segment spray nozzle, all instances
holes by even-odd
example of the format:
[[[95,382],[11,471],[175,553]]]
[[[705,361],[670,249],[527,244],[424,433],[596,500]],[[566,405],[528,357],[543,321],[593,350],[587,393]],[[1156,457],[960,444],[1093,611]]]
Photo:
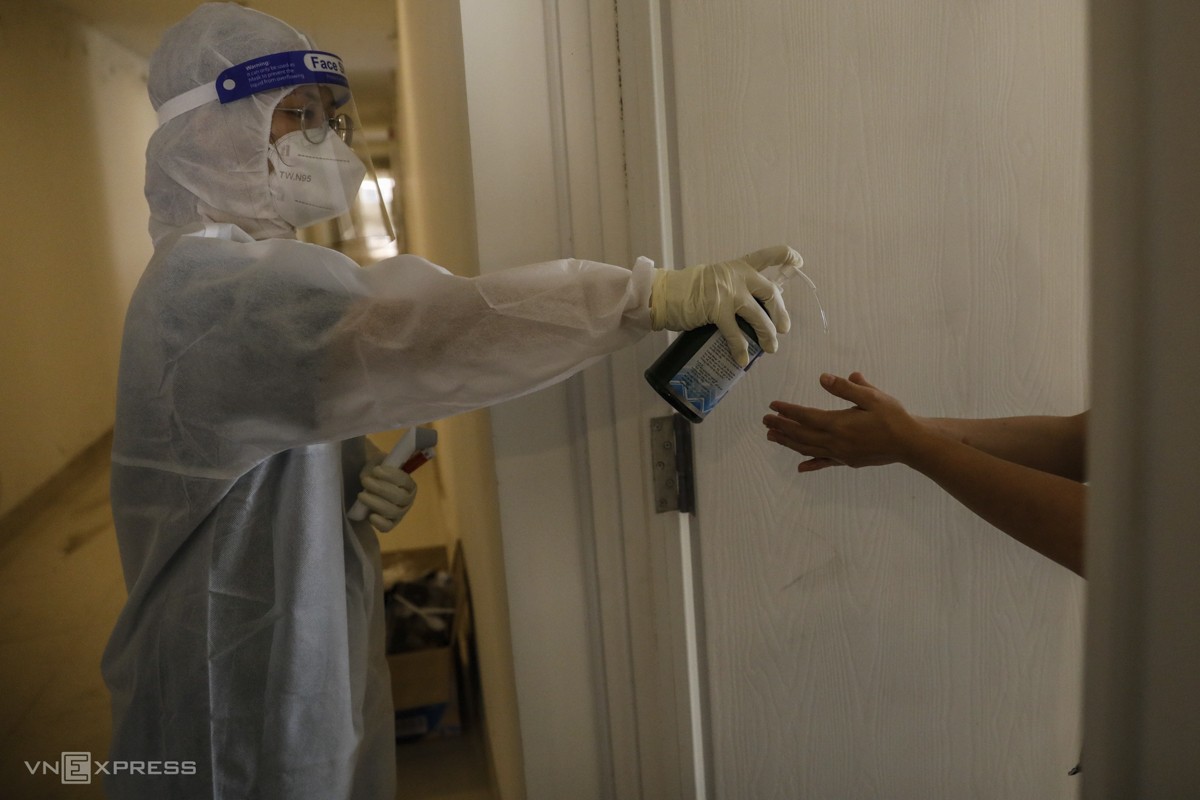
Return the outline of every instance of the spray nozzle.
[[[781,286],[790,279],[804,274],[800,268],[803,264],[803,260],[801,257],[798,264],[784,264],[779,267],[779,272],[773,282],[777,285]]]
[[[777,276],[772,282],[781,287],[788,281],[797,276],[801,277],[810,287],[816,300],[822,321],[824,333],[828,333],[828,322],[826,313],[820,301],[816,285],[801,268],[804,262],[802,257],[798,257],[799,263],[795,264],[786,264],[780,265]]]

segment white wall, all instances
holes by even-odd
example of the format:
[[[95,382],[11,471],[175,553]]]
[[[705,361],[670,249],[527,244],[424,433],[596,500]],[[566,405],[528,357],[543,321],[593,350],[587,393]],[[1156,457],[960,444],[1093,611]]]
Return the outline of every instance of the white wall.
[[[580,459],[573,446],[566,386],[560,385],[491,409],[502,524],[527,796],[532,800],[570,797],[579,800],[602,796],[602,729],[596,636],[589,596],[591,581],[582,522],[585,513],[577,469]],[[540,0],[496,4],[474,0],[462,0],[462,13],[480,272],[577,254],[566,252],[564,209],[558,191],[544,16],[547,6]]]
[[[786,293],[797,324],[777,357],[766,358],[697,431],[700,551],[714,798],[1066,798],[1080,785],[1066,774],[1079,755],[1083,581],[978,521],[928,481],[900,467],[795,474],[798,455],[766,443],[761,418],[774,398],[823,407],[845,407],[819,389],[818,374],[859,370],[918,414],[969,416],[1079,412],[1087,403],[1086,97],[1084,4],[1013,0],[984,3],[721,0],[701,5],[671,2],[684,262],[720,259],[783,240],[801,249],[831,317],[826,337],[806,287],[793,284]]]
[[[0,10],[0,69],[8,77],[4,98],[7,112],[0,116],[0,135],[7,144],[0,159],[0,236],[5,252],[0,264],[0,294],[4,307],[0,356],[0,515],[11,509],[112,426],[119,341],[127,299],[152,251],[146,228],[148,213],[142,193],[145,144],[156,123],[145,91],[145,62],[50,4],[13,3]]]

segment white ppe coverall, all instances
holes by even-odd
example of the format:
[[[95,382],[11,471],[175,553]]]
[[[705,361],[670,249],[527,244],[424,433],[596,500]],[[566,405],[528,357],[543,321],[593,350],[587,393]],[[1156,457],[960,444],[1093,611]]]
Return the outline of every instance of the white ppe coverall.
[[[367,432],[412,425],[502,401],[557,381],[650,331],[651,264],[642,261],[632,269],[565,259],[466,280],[414,256],[400,256],[363,269],[337,252],[298,241],[273,210],[266,183],[271,109],[285,91],[274,90],[223,105],[205,104],[160,126],[148,146],[146,187],[155,251],[128,308],[121,354],[111,496],[128,596],[101,665],[114,705],[111,762],[157,764],[157,775],[123,772],[105,779],[110,798],[236,798],[393,799],[395,791],[393,723],[385,653],[379,547],[369,524],[348,522],[345,511],[356,497]],[[149,90],[154,106],[260,54],[310,48],[309,41],[275,19],[231,4],[207,4],[169,31],[150,63]]]

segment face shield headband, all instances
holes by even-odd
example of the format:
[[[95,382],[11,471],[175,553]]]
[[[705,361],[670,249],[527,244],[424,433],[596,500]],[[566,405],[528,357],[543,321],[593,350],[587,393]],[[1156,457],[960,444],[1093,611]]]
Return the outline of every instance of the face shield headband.
[[[380,182],[365,137],[351,135],[360,125],[342,60],[337,55],[322,51],[302,50],[276,53],[255,58],[224,69],[213,82],[200,85],[164,102],[157,111],[159,126],[187,112],[214,101],[224,105],[271,90],[312,86],[331,94],[332,105],[340,112],[327,118],[316,103],[319,127],[311,126],[305,109],[276,107],[280,111],[299,114],[304,136],[314,145],[332,145],[324,140],[331,130],[343,140],[335,148],[347,154],[352,150],[367,173],[358,172],[358,180],[349,180],[344,173],[324,175],[325,180],[318,182],[313,174],[311,184],[295,183],[288,188],[308,189],[312,195],[282,198],[273,193],[280,216],[296,227],[298,238],[337,249],[365,264],[396,253],[396,236],[389,209],[391,181]],[[345,204],[307,218],[289,212],[301,207],[318,210],[323,204],[321,194],[336,198],[340,192],[319,192],[318,186],[343,187]],[[268,152],[268,160],[282,160],[281,164],[272,163],[271,177],[278,179],[284,175],[279,166],[294,166],[293,149],[281,141]],[[354,162],[350,159],[317,158],[311,162],[332,171],[338,161]]]
[[[343,98],[335,98],[339,105],[349,96],[349,84],[342,61],[337,55],[321,51],[289,51],[264,56],[232,66],[221,72],[213,83],[203,84],[164,102],[157,111],[158,122],[160,126],[180,115],[207,103],[219,100],[223,105],[266,90],[305,84],[320,84],[344,88]]]

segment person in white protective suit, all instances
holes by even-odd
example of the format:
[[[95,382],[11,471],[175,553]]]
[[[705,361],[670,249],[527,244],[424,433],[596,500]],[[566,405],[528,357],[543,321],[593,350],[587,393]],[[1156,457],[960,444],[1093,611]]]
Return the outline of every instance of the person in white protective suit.
[[[362,435],[426,422],[503,401],[554,383],[654,329],[682,330],[716,321],[744,364],[747,349],[734,315],[746,317],[769,352],[789,323],[778,289],[757,270],[799,259],[784,245],[724,263],[660,271],[643,258],[631,269],[569,258],[465,279],[414,256],[397,256],[363,268],[337,251],[297,240],[297,228],[343,216],[371,167],[353,149],[354,110],[340,61],[279,20],[231,3],[209,3],[166,32],[150,62],[148,90],[161,123],[148,144],[146,187],[155,250],[128,308],[121,355],[111,497],[128,597],[103,657],[103,672],[112,696],[114,726],[106,788],[112,798],[394,798],[394,722],[385,654],[379,547],[370,523],[349,521],[346,510],[360,496],[376,511],[369,521],[386,530],[404,515],[415,488],[408,477],[377,467]]]

